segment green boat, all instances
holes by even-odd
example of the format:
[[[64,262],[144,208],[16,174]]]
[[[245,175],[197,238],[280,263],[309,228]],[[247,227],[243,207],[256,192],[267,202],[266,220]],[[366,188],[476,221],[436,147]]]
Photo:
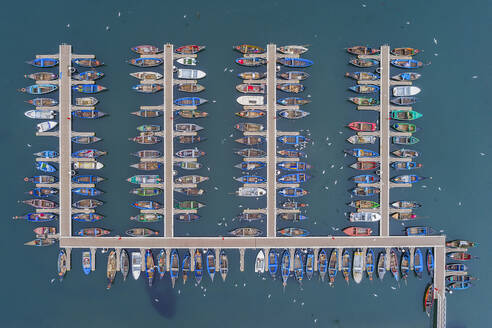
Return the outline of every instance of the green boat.
[[[141,222],[155,222],[159,221],[163,219],[163,215],[162,214],[154,213],[142,213],[135,216],[130,217],[130,220]]]
[[[364,106],[370,106],[377,105],[379,104],[379,100],[375,98],[367,97],[350,97],[349,100],[350,101],[357,105]]]
[[[420,140],[418,138],[411,136],[410,137],[404,136],[393,136],[392,139],[393,144],[404,145],[412,145],[418,143]]]
[[[423,116],[421,113],[415,111],[395,110],[390,113],[392,119],[399,120],[414,120],[419,118]]]
[[[206,205],[196,201],[181,201],[183,202],[178,202],[175,204],[175,208],[177,209],[188,210],[196,210]]]
[[[163,191],[159,188],[149,187],[141,187],[139,188],[135,188],[130,191],[130,193],[140,196],[145,196],[143,197],[150,196],[154,196],[158,195]]]
[[[393,129],[400,132],[413,133],[417,131],[418,129],[415,124],[409,123],[396,123],[392,125]]]

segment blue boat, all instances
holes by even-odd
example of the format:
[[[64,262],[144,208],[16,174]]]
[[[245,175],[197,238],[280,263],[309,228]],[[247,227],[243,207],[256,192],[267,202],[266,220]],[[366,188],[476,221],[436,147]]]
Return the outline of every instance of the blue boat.
[[[373,274],[375,269],[374,260],[375,262],[375,257],[374,252],[372,249],[368,249],[366,253],[366,271],[370,281],[374,280],[373,279]]]
[[[179,98],[174,100],[174,104],[175,104],[178,106],[198,106],[207,102],[208,100],[202,98],[196,97],[185,97],[183,98]]]
[[[283,144],[294,145],[298,145],[310,141],[309,139],[303,136],[298,135],[296,136],[284,136],[278,137],[278,141]]]
[[[423,66],[423,63],[419,61],[412,59],[394,59],[396,60],[391,60],[391,64],[396,67],[406,69],[418,68]]]
[[[148,284],[150,288],[151,287],[153,282],[155,269],[154,261],[152,253],[150,249],[147,249],[146,253],[145,254],[145,264],[144,262],[145,268],[145,273],[148,280]]]
[[[361,157],[377,157],[380,155],[376,152],[368,149],[355,148],[353,149],[348,149],[343,152],[348,153],[346,154],[351,155],[358,158]]]
[[[284,57],[286,58],[281,58],[277,60],[278,62],[279,63],[287,67],[304,68],[313,65],[313,61],[307,59],[301,58],[294,58]]]
[[[279,265],[278,260],[278,253],[277,251],[272,249],[272,250],[269,251],[268,258],[268,270],[272,278],[275,279],[277,274]]]
[[[284,289],[285,287],[288,279],[290,275],[290,257],[289,250],[284,250],[281,260],[281,272],[283,283]]]
[[[143,57],[145,58],[134,58],[128,61],[129,64],[140,67],[155,67],[160,65],[163,63],[163,59],[159,58],[147,58]]]
[[[82,93],[91,94],[97,93],[103,91],[107,88],[100,85],[94,84],[78,84],[72,86],[72,90],[75,91]]]
[[[284,98],[280,98],[277,100],[277,104],[278,103],[285,106],[290,105],[304,105],[310,102],[310,100],[304,99],[300,97],[288,97]]]
[[[80,187],[72,189],[72,192],[83,196],[97,196],[102,194],[103,193],[102,191],[92,187]]]
[[[59,61],[57,59],[53,58],[38,58],[28,62],[27,63],[32,65],[36,67],[43,68],[53,67],[57,65],[58,65]]]
[[[22,88],[18,89],[18,91],[30,94],[36,95],[40,95],[50,93],[56,91],[58,88],[58,86],[53,84],[35,84],[37,85],[32,85],[25,88]]]
[[[402,175],[398,176],[391,178],[391,181],[395,183],[408,183],[412,184],[423,180],[426,178],[424,177],[423,177],[415,175]]]
[[[41,171],[49,173],[56,172],[56,168],[52,165],[46,162],[37,162],[36,164],[36,168]]]
[[[264,58],[256,57],[240,57],[235,60],[236,63],[243,66],[258,66],[262,65],[266,63],[266,61]]]
[[[94,213],[77,213],[72,215],[72,219],[75,221],[80,222],[96,222],[102,219],[103,217],[104,216]]]
[[[425,226],[418,226],[414,227],[409,227],[405,229],[406,235],[409,236],[422,236],[429,235],[434,231],[430,228]]]
[[[92,175],[78,175],[72,177],[72,181],[73,183],[86,184],[95,184],[100,182],[104,180],[104,178],[98,176]]]
[[[299,283],[301,283],[304,275],[304,266],[303,255],[299,249],[296,249],[294,257],[294,274],[297,281],[298,279]]]
[[[80,109],[72,112],[72,115],[75,117],[83,119],[96,119],[106,115],[106,113],[100,111],[95,109],[91,110],[92,109]]]
[[[58,189],[54,188],[44,187],[39,187],[31,190],[28,193],[33,196],[38,197],[48,197],[52,195],[54,195],[58,193]]]
[[[57,219],[57,215],[52,213],[28,213],[28,214],[21,216],[16,216],[12,218],[15,219],[24,219],[29,222],[48,222]]]
[[[305,182],[311,177],[303,173],[295,173],[293,174],[289,174],[281,176],[276,180],[280,183],[300,183]]]
[[[350,90],[355,92],[358,93],[364,94],[373,93],[379,92],[380,89],[379,86],[373,85],[357,85],[349,87]]]
[[[72,62],[76,65],[83,67],[97,67],[102,65],[104,64],[100,61],[96,59],[92,58],[77,58],[72,60]]]
[[[285,161],[277,164],[278,168],[283,170],[295,172],[304,172],[309,169],[311,169],[311,165],[304,162],[292,161]]]
[[[58,152],[56,151],[47,150],[39,152],[33,154],[36,156],[46,158],[55,158],[59,156]]]
[[[197,284],[200,284],[201,281],[203,276],[203,264],[202,251],[200,250],[196,250],[194,257],[195,269],[195,279]]]
[[[279,194],[285,197],[300,197],[306,195],[308,192],[305,190],[301,188],[296,187],[294,188],[290,187],[286,187],[279,190]]]
[[[326,275],[328,267],[328,259],[326,251],[323,249],[321,249],[320,253],[319,251],[318,262],[318,269],[320,276],[321,279],[324,283],[324,279]]]
[[[415,251],[414,258],[414,271],[418,278],[421,279],[424,268],[423,262],[423,256],[421,251],[418,247]]]
[[[431,248],[430,247],[427,251],[426,257],[427,259],[427,270],[429,275],[432,276],[434,271],[434,258],[433,253]]]
[[[472,287],[472,283],[470,282],[455,282],[448,285],[447,288],[454,290],[464,290],[469,288]]]
[[[209,249],[206,254],[206,265],[207,271],[210,277],[212,282],[213,282],[214,276],[216,271],[215,262],[215,255],[211,248]]]
[[[177,250],[173,249],[171,253],[170,260],[170,265],[171,267],[169,269],[172,282],[172,286],[174,289],[174,286],[175,282],[179,275],[179,271],[180,267],[179,268],[180,263],[179,258],[179,254]]]
[[[87,71],[81,72],[72,76],[73,79],[83,81],[93,81],[102,78],[104,75],[104,73],[93,70],[91,70]]]
[[[90,252],[86,251],[85,250],[82,254],[82,268],[85,275],[89,275],[91,273],[92,263],[91,256]]]
[[[401,274],[402,279],[406,280],[408,276],[410,261],[409,251],[402,253],[401,258],[400,268]]]
[[[310,233],[308,230],[300,228],[288,227],[286,228],[285,228],[277,230],[277,232],[280,236],[285,237],[304,237],[309,235]]]
[[[379,177],[375,175],[371,175],[368,174],[364,175],[358,175],[350,178],[351,181],[358,183],[374,183],[379,181]]]
[[[466,265],[458,263],[449,263],[451,264],[447,264],[445,268],[446,268],[447,271],[458,272],[463,272],[467,270],[468,269]]]
[[[314,273],[314,262],[315,260],[313,250],[309,249],[306,256],[306,265],[305,263],[306,269],[306,275],[309,280],[311,279]]]
[[[391,162],[391,167],[398,170],[410,170],[423,167],[422,166],[422,164],[416,162],[410,161],[412,162],[401,162],[397,161],[392,163]]]

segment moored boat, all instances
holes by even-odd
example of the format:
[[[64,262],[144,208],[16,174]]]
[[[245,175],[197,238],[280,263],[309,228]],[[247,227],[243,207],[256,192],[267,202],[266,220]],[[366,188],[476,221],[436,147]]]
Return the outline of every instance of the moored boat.
[[[134,112],[130,113],[132,114],[141,117],[149,118],[153,118],[158,117],[162,115],[162,111],[160,110],[151,110],[141,109],[141,110]]]
[[[373,170],[378,168],[379,166],[379,162],[369,161],[359,161],[350,165],[350,167],[359,170]]]
[[[71,180],[72,180],[73,183],[86,184],[96,184],[100,182],[106,180],[103,178],[98,176],[90,175],[75,175],[77,176],[73,176]]]
[[[347,52],[354,55],[374,55],[379,53],[381,51],[378,49],[365,46],[355,46],[353,47],[347,48]]]
[[[20,219],[24,219],[29,222],[48,222],[56,219],[59,217],[55,214],[51,213],[28,213],[28,214],[21,216],[14,216],[13,219],[16,220]]]
[[[265,142],[265,138],[260,136],[245,136],[243,137],[235,140],[235,141],[242,144],[247,145],[257,145],[262,143]]]
[[[382,252],[380,252],[378,257],[377,270],[378,278],[381,280],[383,280],[386,273],[386,261],[387,263],[386,257],[387,257],[386,253]]]
[[[281,136],[277,138],[278,141],[283,144],[288,145],[298,145],[305,144],[311,140],[301,135],[296,135],[294,136]]]
[[[28,194],[33,196],[36,197],[48,197],[52,195],[54,195],[58,193],[58,189],[49,187],[37,187],[39,188],[35,188],[29,191]]]
[[[197,184],[208,180],[210,178],[206,177],[197,175],[189,175],[185,176],[182,176],[175,179],[175,183],[180,184],[186,184],[190,183]]]
[[[141,222],[156,222],[162,220],[163,216],[162,214],[152,213],[141,213],[137,215],[130,217],[130,220]]]
[[[46,162],[40,161],[42,162],[36,162],[36,169],[37,169],[43,172],[50,173],[56,172],[56,168],[52,165]]]
[[[370,81],[379,80],[380,78],[380,76],[376,74],[369,72],[348,72],[344,75],[358,81]]]
[[[365,131],[372,132],[376,130],[377,126],[377,124],[376,123],[364,122],[352,122],[348,124],[348,126],[349,128],[356,131],[360,131],[365,132]]]
[[[298,109],[287,109],[279,112],[279,116],[288,119],[299,119],[307,116],[310,114],[309,112]]]
[[[175,217],[178,221],[185,222],[191,222],[196,220],[200,218],[200,216],[196,214],[191,213],[188,213],[184,214],[179,214],[175,215]]]
[[[130,193],[140,196],[145,197],[149,197],[156,196],[162,193],[162,189],[154,187],[139,187],[131,190]]]
[[[138,46],[137,46],[130,48],[133,52],[143,55],[151,55],[156,54],[162,52],[162,50],[155,46],[151,45],[140,45]]]
[[[354,144],[373,144],[377,141],[377,137],[375,136],[365,136],[353,135],[346,139],[349,143]]]
[[[24,113],[24,115],[27,117],[33,119],[54,119],[55,117],[55,113],[57,112],[50,110],[29,110]]]
[[[407,227],[405,230],[406,235],[409,236],[419,236],[430,235],[433,231],[431,228],[423,226],[418,226],[414,227]]]
[[[301,249],[296,249],[294,255],[294,268],[293,266],[294,271],[294,275],[296,279],[299,283],[302,283],[303,278],[304,274],[304,264],[303,257],[304,257],[300,250]]]
[[[404,72],[406,73],[401,73],[397,75],[390,77],[394,80],[399,81],[413,81],[419,79],[421,76],[422,75],[418,73],[408,72]]]
[[[37,199],[33,199],[23,200],[22,203],[26,204],[38,209],[53,209],[58,207],[58,205],[54,202],[50,200],[35,198]]]
[[[373,201],[365,200],[357,200],[349,203],[348,205],[354,207],[358,209],[370,209],[377,208],[380,206],[379,203]]]
[[[123,277],[123,281],[126,281],[127,275],[128,275],[130,266],[128,254],[126,250],[124,249],[122,249],[120,255],[120,272],[121,272]]]
[[[153,255],[150,249],[147,249],[145,255],[145,271],[148,282],[149,287],[151,287],[153,283],[154,275],[155,271],[155,267]]]
[[[195,83],[182,83],[178,85],[178,91],[186,92],[191,93],[197,93],[201,92],[205,90],[205,87],[202,85]]]
[[[59,252],[57,264],[57,268],[59,280],[62,281],[67,271],[67,257],[66,253],[64,249],[61,249]]]
[[[432,311],[432,309],[434,302],[434,286],[432,283],[427,286],[427,287],[424,294],[424,309],[429,318]]]
[[[318,269],[321,281],[324,282],[325,277],[328,269],[328,259],[326,251],[322,248],[319,253],[318,258]]]
[[[349,217],[349,221],[352,222],[376,222],[381,220],[381,216],[379,213],[373,212],[351,212]]]
[[[162,279],[164,277],[166,270],[166,254],[164,250],[162,248],[158,255],[157,260],[157,269],[159,274],[159,278]]]
[[[390,102],[395,105],[406,106],[414,104],[417,102],[417,98],[415,97],[398,97],[390,99]]]
[[[33,73],[24,75],[25,78],[28,78],[37,81],[48,81],[55,80],[58,78],[58,74],[51,72],[35,72],[37,73]]]
[[[214,278],[216,270],[215,263],[215,255],[211,248],[209,249],[206,254],[206,265],[207,271],[212,282]]]
[[[308,194],[308,191],[301,188],[295,187],[287,187],[279,189],[278,193],[281,195],[285,197],[300,197]]]
[[[197,58],[189,57],[181,57],[176,60],[176,62],[182,65],[191,66],[196,66],[198,62],[196,59]]]
[[[200,284],[201,281],[203,276],[203,262],[202,251],[199,249],[198,248],[195,252],[194,257],[195,277],[196,283],[199,284]]]
[[[350,178],[351,181],[357,183],[374,183],[379,181],[379,176],[367,174],[361,174],[363,175],[358,175]]]
[[[415,124],[409,123],[394,123],[392,126],[393,129],[399,132],[409,133],[413,133],[419,130],[419,129]]]
[[[406,280],[408,276],[410,261],[410,257],[407,251],[406,251],[402,253],[401,257],[400,270],[402,279]]]
[[[192,69],[178,69],[177,72],[177,77],[181,79],[192,79],[196,80],[197,79],[201,79],[205,77],[206,75],[206,73],[200,70]]]
[[[177,123],[179,124],[175,124],[175,131],[180,132],[195,132],[199,131],[203,129],[203,127],[193,123]]]
[[[311,102],[311,100],[305,99],[298,97],[289,97],[285,98],[281,98],[277,99],[277,103],[278,103],[285,106],[290,105],[305,105]]]
[[[360,227],[350,226],[352,227],[347,227],[342,230],[346,235],[351,236],[370,236],[372,233],[372,229],[370,228],[364,227]]]
[[[258,236],[262,233],[260,229],[249,227],[241,227],[243,228],[238,228],[229,232],[232,235],[236,237],[254,237]]]
[[[26,102],[34,106],[39,107],[49,107],[56,106],[58,103],[58,101],[54,99],[50,98],[35,98],[33,99],[27,100]]]
[[[275,249],[273,249],[269,251],[268,256],[268,271],[273,279],[275,279],[277,275],[279,266],[278,253]]]
[[[160,203],[152,201],[138,201],[131,204],[134,207],[138,209],[145,210],[156,210],[162,208],[162,206]]]
[[[79,144],[91,144],[97,142],[101,140],[101,138],[94,136],[76,136],[71,138],[72,142]]]
[[[206,206],[200,202],[188,200],[190,201],[185,201],[175,202],[175,207],[176,209],[189,210],[196,210],[200,208]]]
[[[422,205],[414,201],[408,201],[402,200],[400,201],[396,201],[390,204],[391,206],[395,208],[406,209],[411,209],[421,207]]]
[[[285,250],[282,255],[281,260],[281,273],[283,284],[284,289],[285,287],[288,279],[290,275],[290,255],[288,250]]]
[[[297,45],[285,45],[287,46],[282,46],[276,49],[280,52],[284,54],[291,55],[299,55],[304,53],[308,51],[308,50],[307,46]]]
[[[404,221],[409,220],[413,220],[417,219],[417,215],[414,214],[410,212],[396,212],[389,215],[394,219]]]
[[[90,237],[98,237],[102,236],[107,235],[111,232],[110,231],[105,229],[99,228],[85,228],[75,232],[75,235],[79,236]]]
[[[266,194],[266,190],[262,188],[256,187],[241,187],[236,191],[236,195],[238,196],[245,197],[258,197],[265,196]]]
[[[138,92],[143,93],[155,93],[162,90],[163,88],[164,87],[160,84],[154,83],[150,84],[146,83],[147,84],[139,84],[132,87],[132,89]]]
[[[265,58],[255,57],[240,57],[242,58],[238,58],[234,61],[238,64],[243,66],[254,67],[263,65],[267,62]]]
[[[100,221],[103,217],[104,216],[94,213],[76,213],[72,215],[72,219],[75,221],[80,222],[95,222]]]
[[[92,265],[91,259],[91,255],[89,251],[84,251],[82,254],[82,268],[85,275],[89,275],[91,271]]]
[[[390,259],[389,257],[390,263],[390,270],[392,274],[396,281],[399,281],[400,277],[398,258],[398,257],[395,250],[393,249],[391,249],[390,254]]]
[[[391,178],[391,181],[395,183],[401,183],[410,184],[418,182],[423,180],[426,178],[415,175],[401,175],[399,176],[398,176]]]
[[[304,87],[302,84],[296,83],[281,83],[276,85],[278,90],[290,93],[299,93],[303,91],[304,91]]]
[[[90,70],[82,72],[72,75],[72,79],[73,79],[81,81],[94,81],[103,77],[105,73],[94,70]]]
[[[408,69],[415,68],[419,68],[423,66],[423,62],[412,59],[395,59],[390,61],[390,63],[394,66],[400,68]]]
[[[174,288],[176,280],[178,279],[180,266],[179,254],[177,250],[173,249],[171,253],[170,260],[170,266],[171,264],[170,272],[172,287]]]
[[[266,113],[264,111],[260,110],[244,110],[244,109],[239,112],[236,112],[236,115],[243,118],[251,118],[251,119],[263,117]]]
[[[153,67],[161,65],[163,62],[164,61],[160,58],[150,58],[147,57],[143,58],[134,58],[129,60],[128,63],[135,66],[140,67]]]
[[[417,49],[407,47],[404,47],[400,48],[395,48],[391,50],[391,54],[398,56],[413,56],[419,53],[420,51]]]
[[[379,86],[373,85],[364,84],[362,85],[357,85],[349,87],[350,90],[355,92],[358,93],[364,94],[373,93],[379,92]]]
[[[175,52],[181,54],[195,54],[205,49],[206,48],[205,46],[193,45],[184,45],[186,46],[182,46],[175,49]]]
[[[379,104],[379,100],[375,98],[369,97],[350,97],[347,99],[357,105],[362,106],[372,106],[377,105]]]
[[[356,196],[373,196],[380,193],[380,189],[375,187],[356,187],[351,190],[351,193]]]
[[[277,230],[277,232],[280,236],[285,237],[304,237],[309,235],[310,234],[309,231],[305,230],[306,229],[292,227],[288,227],[286,228],[285,228]]]
[[[141,253],[139,252],[132,252],[131,255],[131,265],[132,275],[134,279],[134,280],[138,280],[139,277],[142,270],[141,271],[142,265],[142,260]]]
[[[307,79],[309,76],[309,74],[303,71],[288,71],[286,72],[285,72],[278,74],[279,77],[286,80],[296,80],[301,81]]]
[[[103,205],[103,202],[95,199],[81,199],[83,200],[79,200],[72,204],[73,207],[80,209],[93,209],[99,206]]]
[[[186,251],[183,259],[182,266],[183,284],[183,285],[186,284],[187,279],[190,271],[191,265],[191,257],[189,252],[187,251]]]
[[[35,59],[27,62],[27,63],[36,67],[43,68],[53,67],[57,65],[58,65],[59,62],[58,59],[52,58],[37,58]]]
[[[399,149],[392,152],[392,154],[398,157],[404,158],[407,157],[417,157],[420,155],[418,151],[402,148],[403,149]]]
[[[266,72],[243,72],[238,74],[238,77],[245,80],[255,80],[262,79],[266,77]]]
[[[259,106],[264,105],[264,97],[262,96],[241,96],[236,99],[236,100],[240,105],[247,106]]]
[[[32,85],[25,88],[23,88],[17,89],[21,92],[36,95],[40,95],[50,93],[56,91],[58,88],[58,86],[53,84],[35,84],[37,85]]]
[[[104,64],[102,61],[92,58],[77,58],[72,60],[74,64],[75,64],[82,67],[88,67],[90,68],[102,66]]]
[[[72,86],[72,90],[77,92],[91,94],[98,93],[107,89],[106,87],[100,85],[94,84],[78,84]]]
[[[336,276],[338,272],[338,249],[333,249],[330,255],[330,258],[328,264],[328,273],[330,286],[333,286]]]
[[[105,166],[101,163],[96,161],[74,161],[73,164],[74,169],[80,169],[97,170],[102,168]]]
[[[355,157],[377,157],[380,155],[376,152],[368,149],[354,148],[355,149],[350,149],[343,151],[346,153]]]
[[[72,111],[72,115],[77,118],[88,119],[95,119],[100,118],[106,115],[107,114],[98,110],[84,109],[80,109],[78,110]]]
[[[364,256],[363,252],[359,249],[358,249],[354,252],[353,259],[353,263],[352,272],[354,281],[358,284],[362,281],[363,274],[364,268]]]
[[[250,213],[246,212],[248,213],[242,213],[235,218],[239,220],[252,221],[261,220],[266,219],[266,214],[262,213]]]
[[[414,256],[414,271],[417,277],[420,279],[422,278],[422,274],[424,269],[424,265],[423,262],[424,262],[422,253],[420,249],[418,247],[415,251]]]
[[[401,110],[395,110],[390,112],[390,116],[392,119],[399,120],[414,120],[419,118],[423,116],[421,113],[415,111],[409,110],[411,111]]]
[[[450,259],[462,261],[468,261],[474,258],[473,256],[465,252],[449,252],[451,253],[447,253],[447,255]]]
[[[349,251],[345,249],[343,252],[342,257],[342,271],[341,269],[344,278],[348,285],[349,283],[349,278],[351,270],[351,259]]]
[[[239,92],[243,93],[252,94],[258,93],[263,94],[266,92],[266,88],[265,84],[252,84],[248,83],[246,84],[240,84],[236,86],[236,90]]]
[[[366,68],[372,67],[378,65],[379,65],[379,61],[378,61],[374,59],[360,59],[356,58],[349,61],[349,63],[357,67]]]
[[[283,58],[276,59],[278,63],[287,67],[301,68],[305,68],[310,66],[314,63],[310,60],[302,58],[295,58],[283,57]]]
[[[474,247],[478,245],[478,243],[470,241],[464,240],[454,240],[450,241],[447,241],[446,243],[446,247],[455,248],[466,248],[466,249]]]
[[[234,128],[242,132],[260,132],[264,130],[264,126],[263,124],[255,123],[246,123],[242,122],[237,124],[236,125],[235,123]]]
[[[40,238],[24,243],[24,245],[29,246],[34,246],[41,247],[53,245],[56,241],[55,239],[49,238]]]
[[[161,74],[156,72],[148,71],[143,71],[139,72],[136,72],[130,73],[130,76],[134,77],[141,80],[158,80],[162,78],[164,76]]]
[[[392,138],[392,142],[393,144],[404,145],[412,145],[418,143],[420,140],[417,138],[413,136],[408,137],[404,136],[393,136]]]

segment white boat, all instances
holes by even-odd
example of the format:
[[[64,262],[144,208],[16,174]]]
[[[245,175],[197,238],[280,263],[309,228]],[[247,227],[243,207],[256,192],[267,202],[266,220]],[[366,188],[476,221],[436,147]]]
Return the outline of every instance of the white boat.
[[[353,135],[347,139],[348,142],[352,144],[373,144],[377,141],[377,137],[375,136],[363,136]]]
[[[50,130],[56,127],[58,123],[54,121],[47,121],[37,124],[37,131],[40,132],[45,132]]]
[[[255,266],[255,272],[258,273],[264,273],[265,267],[265,256],[263,250],[260,250],[257,255],[256,257]]]
[[[381,220],[381,216],[379,213],[367,212],[351,212],[350,215],[350,219],[349,217],[350,222],[376,222]]]
[[[100,169],[104,167],[105,166],[101,163],[96,161],[74,161],[73,164],[74,169],[90,169],[92,170],[96,169]]]
[[[184,57],[177,59],[177,61],[180,64],[184,65],[195,66],[197,64],[197,60],[195,58],[189,57]]]
[[[264,105],[264,97],[262,96],[241,96],[237,98],[237,102],[241,105]]]
[[[55,111],[51,110],[29,110],[24,113],[24,115],[27,117],[33,119],[54,119],[55,117]]]
[[[299,45],[286,45],[288,46],[283,46],[278,48],[277,50],[285,54],[296,55],[302,54],[309,50],[307,49],[309,48]]]
[[[403,96],[401,97],[408,96],[413,96],[418,94],[422,91],[421,90],[419,87],[413,86],[397,86],[393,88],[393,96],[398,97]]]
[[[81,97],[79,98],[75,98],[75,104],[78,106],[93,106],[97,104],[98,103],[98,99],[94,97]]]
[[[262,188],[254,187],[240,187],[236,193],[238,196],[249,197],[258,197],[263,196],[266,194],[266,190]]]
[[[162,78],[163,76],[163,75],[157,72],[147,71],[144,71],[140,72],[136,72],[130,73],[130,76],[134,77],[141,80],[158,80]]]
[[[123,249],[120,254],[120,272],[121,272],[123,276],[123,279],[125,282],[129,271],[129,262],[128,253]]]
[[[363,276],[364,258],[363,253],[359,250],[358,250],[354,252],[353,263],[353,267],[352,269],[354,281],[358,284],[361,282]]]
[[[200,70],[188,69],[178,69],[177,73],[177,77],[179,78],[186,79],[200,79],[205,77],[206,75],[206,73]]]
[[[141,272],[141,265],[142,261],[141,254],[140,252],[132,252],[131,255],[131,259],[132,261],[131,266],[133,278],[137,281],[139,277]]]

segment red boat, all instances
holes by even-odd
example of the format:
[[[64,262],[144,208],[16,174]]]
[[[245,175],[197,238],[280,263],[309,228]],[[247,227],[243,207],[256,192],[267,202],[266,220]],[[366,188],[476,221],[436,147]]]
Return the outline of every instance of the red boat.
[[[111,231],[100,228],[84,228],[86,229],[82,229],[76,232],[76,235],[81,236],[89,236],[96,237],[106,235],[110,233],[110,232]]]
[[[176,54],[177,53],[182,54],[195,54],[199,52],[204,49],[205,49],[205,46],[191,45],[186,45],[175,49]]]
[[[376,131],[376,127],[377,127],[376,123],[362,122],[352,122],[347,126],[353,130],[358,131]]]
[[[424,296],[424,307],[425,311],[430,318],[430,316],[431,312],[434,301],[434,289],[433,284],[431,284],[426,288]]]
[[[454,260],[467,261],[472,259],[473,258],[470,254],[463,252],[453,252],[447,254],[449,258],[453,259]]]
[[[343,228],[343,232],[347,235],[352,236],[370,236],[372,232],[371,228],[361,227],[348,227],[344,229]]]

